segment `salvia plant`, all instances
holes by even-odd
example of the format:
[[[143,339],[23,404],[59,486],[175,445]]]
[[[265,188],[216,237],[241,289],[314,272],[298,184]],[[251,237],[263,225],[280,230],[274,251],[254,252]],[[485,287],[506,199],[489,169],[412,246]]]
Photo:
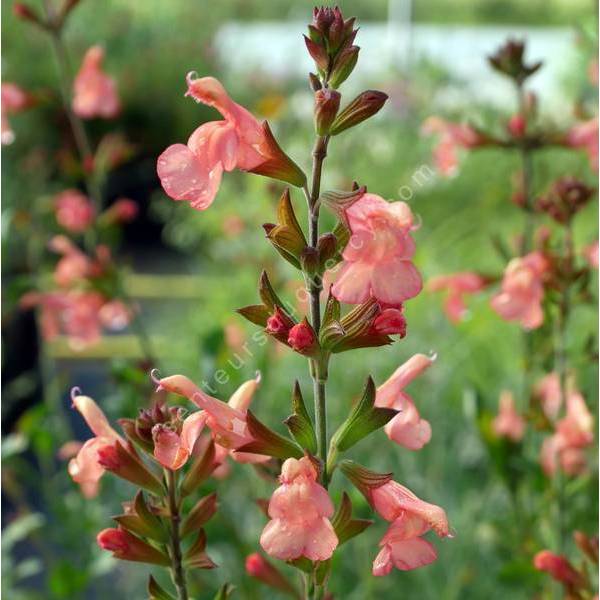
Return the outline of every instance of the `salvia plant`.
[[[596,192],[586,181],[570,175],[564,175],[544,187],[538,156],[552,148],[584,150],[594,171],[598,170],[598,116],[585,113],[566,130],[549,123],[539,114],[537,97],[527,89],[528,80],[543,64],[526,62],[524,41],[509,40],[488,59],[492,68],[513,83],[518,111],[504,123],[503,131],[485,131],[470,124],[450,123],[431,116],[424,124],[424,132],[440,136],[434,154],[439,170],[448,176],[458,171],[458,153],[462,148],[473,151],[494,148],[517,154],[521,164],[511,202],[523,215],[523,228],[511,245],[492,232],[493,245],[507,264],[503,273],[490,274],[470,271],[438,276],[429,281],[428,289],[446,293],[445,310],[450,320],[458,324],[467,313],[466,298],[487,288],[498,287],[490,301],[491,307],[503,320],[518,324],[523,331],[522,364],[524,386],[516,392],[504,390],[500,396],[498,416],[480,425],[491,451],[497,455],[498,444],[505,444],[506,461],[500,461],[501,471],[513,496],[520,526],[521,550],[530,556],[536,569],[546,572],[564,588],[565,598],[593,598],[595,584],[589,568],[596,570],[598,562],[598,538],[591,532],[573,531],[571,548],[578,547],[576,567],[565,554],[571,523],[568,506],[584,488],[591,473],[588,450],[594,445],[594,421],[586,401],[578,386],[578,371],[597,362],[597,346],[592,333],[584,340],[573,341],[573,313],[595,304],[592,272],[598,269],[598,240],[575,240],[574,222],[591,202]],[[540,503],[527,507],[522,491],[535,479],[523,465],[523,460],[529,460],[532,445],[537,448],[541,470],[546,478],[546,492]],[[536,539],[534,543],[540,550],[532,557],[529,526],[535,520],[551,522],[551,538]],[[597,63],[594,78],[597,86]]]
[[[259,275],[258,300],[238,310],[240,315],[261,329],[263,335],[305,357],[313,384],[313,411],[305,403],[306,392],[297,381],[290,384],[291,408],[281,414],[288,433],[273,430],[249,409],[260,382],[260,375],[242,385],[227,402],[211,396],[185,376],[152,372],[158,400],[134,419],[121,419],[119,434],[94,401],[75,387],[71,399],[94,435],[75,451],[67,470],[86,496],[95,496],[101,476],[107,471],[139,488],[110,527],[98,533],[97,543],[116,558],[163,567],[171,571],[172,590],[151,575],[147,589],[151,598],[188,600],[188,571],[214,568],[203,527],[217,510],[216,494],[202,495],[203,482],[229,459],[279,474],[271,499],[263,506],[267,521],[257,544],[263,549],[245,558],[248,574],[296,598],[325,598],[334,553],[374,522],[354,516],[348,485],[354,486],[388,527],[373,555],[373,576],[385,576],[395,569],[408,570],[426,566],[437,558],[435,546],[425,536],[430,530],[440,538],[451,537],[445,510],[419,498],[389,473],[379,473],[344,457],[346,452],[382,427],[392,443],[416,451],[431,440],[431,428],[403,389],[433,363],[435,357],[419,354],[411,357],[379,385],[365,373],[365,385],[342,423],[328,423],[327,381],[330,362],[339,353],[388,345],[407,335],[403,304],[420,293],[423,283],[414,263],[416,219],[407,203],[388,201],[357,183],[345,190],[323,190],[321,183],[329,146],[349,129],[360,126],[384,106],[387,95],[370,89],[352,98],[342,98],[341,88],[358,64],[355,18],[345,19],[338,8],[315,8],[304,42],[316,68],[307,78],[314,101],[315,142],[312,151],[312,169],[308,175],[283,151],[267,121],[262,123],[232,99],[217,78],[187,74],[187,97],[218,110],[223,119],[199,125],[186,142],[169,146],[158,159],[156,170],[167,195],[201,212],[210,208],[225,173],[237,169],[284,182],[276,212],[263,227],[266,238],[281,258],[293,266],[306,287],[309,311],[305,316],[284,301],[265,270]],[[93,47],[71,89],[64,87],[65,105],[85,163],[91,152],[82,133],[81,118],[113,116],[119,106],[112,80],[99,71],[103,52]],[[18,14],[49,33],[60,62],[63,52],[61,29],[74,3],[67,3],[65,10],[42,17],[23,5],[18,5]],[[265,555],[297,568],[300,584],[287,578]],[[321,211],[329,211],[337,225],[330,231],[321,231]],[[308,223],[301,225],[297,203],[306,202]],[[167,403],[170,395],[185,399],[186,408]],[[233,589],[225,584],[216,597],[227,598]],[[94,176],[87,179],[93,192]]]

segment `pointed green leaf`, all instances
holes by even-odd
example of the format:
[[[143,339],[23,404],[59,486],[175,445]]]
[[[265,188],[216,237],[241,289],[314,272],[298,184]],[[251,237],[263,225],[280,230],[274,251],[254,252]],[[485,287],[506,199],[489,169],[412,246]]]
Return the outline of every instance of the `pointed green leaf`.
[[[200,486],[210,475],[218,465],[215,461],[215,450],[214,443],[211,439],[210,443],[202,454],[196,457],[184,479],[181,486],[181,491],[183,496],[187,496]]]
[[[302,396],[300,386],[296,380],[294,387],[292,401],[294,413],[287,418],[284,422],[297,443],[303,448],[314,454],[317,446],[316,437],[312,422],[308,413]]]
[[[344,491],[342,500],[331,521],[338,538],[339,545],[341,545],[353,537],[357,536],[368,527],[373,524],[373,520],[361,519],[352,519],[352,504],[349,496]]]
[[[193,532],[199,529],[209,520],[213,517],[217,509],[217,494],[213,492],[213,493],[200,499],[192,509],[184,521],[181,530],[181,536],[184,537]]]
[[[331,442],[331,446],[336,448],[340,451],[345,451],[372,432],[378,429],[384,425],[396,415],[398,411],[392,409],[375,407],[374,404],[376,392],[374,383],[371,377],[368,377],[361,400],[356,404],[348,418],[342,424],[332,438]]]
[[[239,452],[247,452],[261,454],[282,459],[285,459],[290,457],[301,458],[304,454],[301,448],[295,443],[272,430],[258,420],[249,409],[246,416],[246,420],[250,434],[255,440],[237,449]]]
[[[266,327],[267,320],[271,314],[266,306],[262,304],[258,305],[251,305],[240,308],[235,311],[249,321],[262,327]]]
[[[151,574],[150,574],[147,588],[149,596],[149,600],[176,600],[173,596],[164,590],[157,582]]]
[[[358,490],[369,500],[369,490],[382,486],[392,480],[393,473],[378,473],[350,460],[342,460],[338,465],[341,471]]]

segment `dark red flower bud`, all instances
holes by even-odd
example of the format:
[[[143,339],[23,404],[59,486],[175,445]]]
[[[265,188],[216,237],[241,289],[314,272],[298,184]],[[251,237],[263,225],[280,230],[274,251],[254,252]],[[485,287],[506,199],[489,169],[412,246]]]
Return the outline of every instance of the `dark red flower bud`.
[[[287,338],[288,333],[293,326],[293,321],[277,306],[274,313],[267,319],[266,332],[275,336],[279,336],[283,335]]]
[[[527,127],[527,122],[524,116],[520,114],[516,114],[511,117],[507,125],[507,128],[510,134],[515,138],[521,138],[525,135]]]
[[[385,308],[375,319],[373,323],[373,328],[375,332],[379,334],[394,335],[399,334],[402,339],[406,336],[407,323],[402,311],[402,308]]]
[[[21,2],[18,2],[13,5],[13,12],[15,16],[21,19],[29,21],[38,24],[42,24],[41,19],[31,7]]]
[[[302,354],[311,354],[317,347],[316,335],[306,318],[300,323],[299,323],[290,329],[287,340],[292,349]]]
[[[315,94],[315,102],[314,113],[315,129],[318,135],[323,136],[328,134],[331,125],[335,119],[340,106],[341,94],[333,89],[326,88],[318,90]]]
[[[388,97],[385,93],[374,90],[367,90],[358,96],[339,113],[330,129],[330,135],[336,135],[347,129],[356,125],[376,114],[383,106]]]
[[[525,48],[525,43],[522,41],[509,39],[506,43],[497,50],[496,53],[488,57],[488,61],[493,68],[498,71],[520,83],[521,83],[528,77],[537,71],[542,65],[541,61],[529,65],[525,64],[523,60]]]

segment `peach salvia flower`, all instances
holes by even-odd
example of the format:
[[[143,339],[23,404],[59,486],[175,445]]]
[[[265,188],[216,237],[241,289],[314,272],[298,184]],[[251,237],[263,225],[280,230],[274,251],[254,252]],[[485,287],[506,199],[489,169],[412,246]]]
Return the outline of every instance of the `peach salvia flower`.
[[[69,462],[68,471],[73,480],[80,485],[83,495],[89,498],[97,496],[99,481],[104,472],[104,468],[100,465],[98,454],[102,449],[113,446],[115,442],[125,443],[122,437],[112,428],[104,414],[92,398],[80,394],[78,388],[74,388],[72,392],[72,399],[73,405],[80,413],[95,436],[86,441],[73,459]]]
[[[373,575],[380,576],[389,574],[393,567],[403,570],[410,570],[424,566],[436,560],[437,554],[432,544],[421,537],[431,529],[440,537],[451,537],[445,511],[440,507],[423,501],[402,485],[394,481],[390,481],[381,486],[369,489],[367,499],[382,518],[392,523],[380,543],[381,550],[373,562]]]
[[[351,235],[350,239],[343,252],[344,261],[332,289],[332,294],[342,302],[357,304],[365,302],[372,296],[384,304],[397,305],[415,296],[421,291],[422,285],[421,277],[411,261],[415,250],[415,245],[410,233],[415,227],[413,216],[409,206],[404,202],[388,202],[374,194],[366,193],[345,212]]]
[[[421,131],[424,135],[439,135],[439,140],[438,145],[434,148],[433,155],[434,161],[438,170],[443,176],[448,177],[455,175],[458,171],[459,162],[457,150],[461,148],[469,149],[481,145],[484,141],[483,137],[474,129],[468,125],[452,123],[436,116],[432,116],[424,121]]]
[[[31,105],[31,96],[16,84],[11,82],[5,82],[1,84],[0,91],[1,100],[0,105],[0,123],[0,140],[3,145],[8,145],[14,142],[15,136],[9,121],[9,115],[15,114],[24,110]]]
[[[206,413],[201,411],[190,414],[184,421],[180,433],[176,432],[167,425],[163,424],[157,424],[153,427],[152,432],[154,443],[154,457],[165,467],[172,470],[180,469],[187,461],[192,454],[195,445],[205,425],[207,417]]]
[[[327,492],[317,481],[317,471],[308,457],[299,459],[289,458],[283,464],[280,477],[281,486],[274,492],[269,503],[268,514],[271,519],[262,532],[260,539],[260,544],[267,554],[282,560],[292,560],[302,556],[314,561],[323,561],[330,558],[338,544],[338,539],[329,519],[333,516],[334,508]]]
[[[550,574],[553,579],[566,585],[577,587],[583,584],[583,579],[580,573],[574,568],[566,557],[554,553],[548,550],[542,550],[535,555],[533,563],[536,570],[544,571]]]
[[[544,315],[541,303],[544,295],[543,277],[548,267],[548,261],[541,252],[536,251],[521,257],[516,258],[510,261],[505,271],[501,287],[501,291],[492,298],[491,303],[492,308],[506,321],[518,321],[524,329],[529,330],[537,328],[543,323]]]
[[[106,74],[102,68],[104,57],[104,50],[99,46],[90,47],[84,56],[81,67],[74,80],[73,87],[73,93],[72,108],[75,114],[84,119],[100,118],[109,119],[116,117],[121,110],[121,106],[114,79]]]
[[[375,405],[379,407],[393,408],[401,411],[387,423],[384,429],[387,436],[394,442],[411,450],[419,450],[431,440],[431,427],[428,421],[421,419],[412,399],[409,395],[404,392],[404,388],[415,378],[421,374],[432,365],[436,357],[431,357],[421,354],[416,354],[397,369],[385,383],[378,387],[376,394]]]
[[[485,278],[473,272],[461,272],[452,274],[436,276],[430,279],[428,283],[428,290],[433,292],[442,291],[446,291],[447,295],[444,304],[444,311],[451,322],[456,323],[464,319],[467,312],[467,308],[464,300],[464,296],[476,293],[482,290],[486,287],[487,282]]]
[[[186,144],[172,144],[158,157],[157,172],[165,192],[175,200],[187,200],[196,210],[204,210],[211,205],[218,191],[223,172],[238,169],[283,179],[297,185],[302,185],[304,176],[276,144],[266,124],[261,125],[256,118],[243,107],[232,100],[220,82],[212,77],[196,78],[196,73],[189,73],[186,78],[188,89],[187,94],[197,101],[217,109],[225,120],[204,123],[193,132]]]
[[[390,335],[398,335],[402,338],[406,336],[407,324],[406,319],[403,313],[403,304],[395,306],[380,305],[381,311],[377,317],[373,320],[373,329],[377,334]]]
[[[502,390],[499,401],[499,410],[498,414],[494,419],[492,423],[492,427],[495,434],[499,437],[508,439],[514,442],[519,442],[524,436],[526,424],[525,420],[516,410],[513,394],[510,391]]]
[[[70,189],[64,191],[57,195],[54,201],[56,213],[56,220],[63,228],[73,233],[83,233],[93,224],[95,216],[95,210],[92,202],[83,194],[79,191],[74,189]]]
[[[246,423],[246,414],[255,392],[260,382],[260,376],[246,382],[239,387],[227,403],[212,397],[202,391],[187,377],[180,375],[173,375],[156,381],[159,388],[186,397],[203,410],[199,413],[194,413],[204,415],[206,426],[211,430],[217,446],[226,449],[232,458],[238,462],[247,462],[252,463],[269,461],[269,456],[235,451],[239,448],[253,441]]]

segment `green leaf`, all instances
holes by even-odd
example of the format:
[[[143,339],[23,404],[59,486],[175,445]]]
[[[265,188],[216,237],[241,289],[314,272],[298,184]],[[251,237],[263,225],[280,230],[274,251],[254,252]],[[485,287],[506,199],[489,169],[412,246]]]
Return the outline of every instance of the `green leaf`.
[[[312,454],[316,453],[317,442],[315,433],[312,422],[306,408],[298,381],[295,381],[292,399],[292,403],[294,412],[284,422],[297,443]]]
[[[237,451],[261,454],[282,459],[286,459],[290,457],[301,458],[304,454],[302,450],[298,445],[267,427],[256,418],[250,410],[247,410],[246,420],[250,434],[255,440],[237,449]]]
[[[214,600],[227,600],[232,594],[235,588],[231,583],[225,583],[220,589],[217,594],[214,598]]]
[[[381,486],[389,482],[392,479],[393,473],[378,473],[350,460],[342,460],[338,465],[341,471],[358,490],[368,499],[370,490]]]
[[[217,566],[205,552],[206,544],[206,535],[203,529],[200,529],[197,539],[187,550],[184,555],[184,562],[186,566],[194,568],[205,569],[211,569]]]
[[[368,527],[373,524],[373,520],[361,519],[352,519],[352,506],[350,498],[346,492],[343,492],[342,500],[331,521],[333,527],[338,538],[339,545],[341,545],[350,539],[360,534]]]
[[[202,454],[196,457],[184,479],[181,485],[181,492],[183,496],[187,496],[200,486],[210,475],[218,465],[215,461],[215,448],[214,443],[211,439],[211,441]]]
[[[271,313],[265,305],[262,304],[258,305],[251,305],[240,308],[235,311],[249,321],[262,327],[266,327],[267,321]]]
[[[165,591],[157,582],[151,574],[150,574],[147,588],[149,596],[149,600],[175,600],[174,596]]]
[[[261,299],[264,304],[270,311],[270,313],[274,311],[276,305],[283,309],[284,309],[284,304],[277,295],[271,284],[266,271],[263,270],[259,280],[259,294]]]
[[[181,530],[181,536],[183,537],[199,529],[209,520],[214,516],[217,508],[217,495],[213,491],[213,493],[200,499],[192,509],[184,521]]]
[[[375,407],[374,404],[376,392],[374,382],[370,376],[367,380],[363,394],[360,401],[356,404],[348,418],[342,424],[332,438],[331,443],[332,448],[336,448],[341,451],[345,451],[372,432],[380,428],[384,425],[396,415],[398,411],[392,409]]]

